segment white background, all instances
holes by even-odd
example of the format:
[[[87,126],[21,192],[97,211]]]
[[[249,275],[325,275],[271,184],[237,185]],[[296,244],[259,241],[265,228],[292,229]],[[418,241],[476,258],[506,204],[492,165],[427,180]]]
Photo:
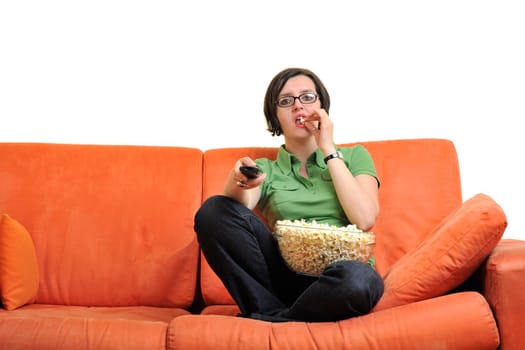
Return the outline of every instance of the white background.
[[[452,139],[455,143],[460,160],[464,200],[482,191],[494,198],[505,210],[509,223],[504,237],[525,239],[524,176],[525,63],[525,6],[522,1],[355,1],[184,1],[19,1],[3,1],[0,5],[0,141],[114,144],[172,145],[205,149],[235,146],[279,146],[283,140],[267,133],[262,109],[264,92],[271,78],[281,69],[291,66],[307,67],[317,73],[325,83],[332,97],[331,118],[335,121],[335,142],[431,137]]]

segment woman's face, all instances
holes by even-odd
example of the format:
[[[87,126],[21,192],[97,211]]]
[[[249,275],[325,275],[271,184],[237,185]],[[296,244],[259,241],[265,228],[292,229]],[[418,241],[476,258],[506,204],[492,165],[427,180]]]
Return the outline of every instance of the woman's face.
[[[277,106],[277,115],[283,134],[287,137],[303,137],[310,136],[311,134],[302,123],[301,119],[311,114],[314,110],[318,110],[320,107],[320,101],[318,97],[314,103],[302,103],[299,98],[295,98],[292,105],[288,107],[283,107]],[[278,98],[289,96],[290,97],[297,97],[306,93],[312,93],[316,94],[316,88],[314,83],[308,76],[300,75],[289,79],[283,87]]]

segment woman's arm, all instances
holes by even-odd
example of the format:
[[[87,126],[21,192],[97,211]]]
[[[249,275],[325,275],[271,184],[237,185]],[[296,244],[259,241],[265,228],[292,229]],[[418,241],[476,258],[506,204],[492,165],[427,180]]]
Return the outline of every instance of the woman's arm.
[[[367,174],[358,175],[354,177],[342,159],[335,158],[327,162],[327,163],[333,182],[339,201],[348,219],[359,228],[365,231],[369,230],[375,223],[379,213],[378,184],[376,178]]]
[[[365,231],[369,230],[375,223],[379,213],[378,186],[377,180],[373,176],[365,174],[354,176],[347,167],[343,159],[338,158],[334,158],[327,161],[327,165],[337,194],[338,199],[349,221],[354,224],[359,228]],[[323,153],[325,157],[336,152],[336,150],[333,140],[333,124],[326,111],[320,109],[307,118],[310,129],[319,148]],[[316,128],[317,124],[309,124],[315,121],[319,122],[321,126]]]

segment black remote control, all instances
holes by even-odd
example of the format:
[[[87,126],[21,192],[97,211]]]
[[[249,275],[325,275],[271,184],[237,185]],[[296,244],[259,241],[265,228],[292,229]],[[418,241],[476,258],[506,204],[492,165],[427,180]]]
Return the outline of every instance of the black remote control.
[[[255,166],[240,166],[240,169],[239,169],[241,172],[242,173],[250,179],[252,179],[257,178],[261,173],[262,175],[262,170],[259,168]]]

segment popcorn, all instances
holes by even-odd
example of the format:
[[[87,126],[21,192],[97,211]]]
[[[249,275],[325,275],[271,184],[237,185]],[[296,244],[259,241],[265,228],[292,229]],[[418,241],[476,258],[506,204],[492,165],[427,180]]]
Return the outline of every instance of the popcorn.
[[[372,254],[375,243],[375,235],[371,232],[365,232],[352,225],[341,227],[325,224],[320,224],[315,221],[309,222],[303,220],[277,220],[274,235],[277,240],[282,255],[289,267],[299,273],[318,276],[328,264],[341,260],[357,260],[367,263]]]

